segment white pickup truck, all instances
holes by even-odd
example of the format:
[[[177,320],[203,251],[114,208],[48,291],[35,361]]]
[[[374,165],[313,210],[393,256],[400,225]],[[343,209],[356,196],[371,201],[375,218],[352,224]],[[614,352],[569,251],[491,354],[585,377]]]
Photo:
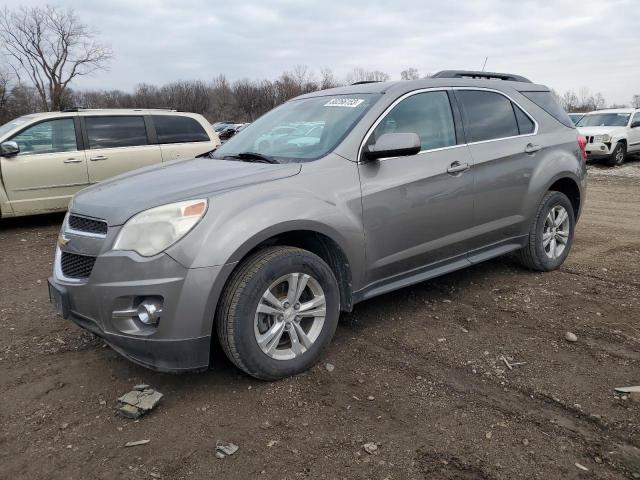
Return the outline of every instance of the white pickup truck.
[[[624,163],[628,153],[640,153],[640,109],[626,108],[610,109],[594,111],[586,114],[576,125],[580,134],[586,138],[587,142],[585,149],[589,159],[605,159],[610,166],[618,166]]]

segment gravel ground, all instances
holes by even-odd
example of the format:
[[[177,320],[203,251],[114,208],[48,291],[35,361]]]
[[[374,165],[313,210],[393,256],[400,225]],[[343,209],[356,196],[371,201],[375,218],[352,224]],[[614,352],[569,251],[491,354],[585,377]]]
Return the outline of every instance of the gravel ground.
[[[614,387],[640,384],[640,182],[637,175],[618,175],[593,165],[585,211],[578,227],[573,251],[561,270],[546,274],[528,272],[506,257],[359,304],[353,313],[344,315],[324,362],[306,374],[273,383],[259,382],[239,373],[219,354],[212,370],[199,374],[169,375],[151,372],[126,361],[91,335],[54,315],[47,298],[46,284],[61,215],[0,221],[0,390],[0,479],[208,479],[212,478],[337,479],[509,479],[640,478],[640,401],[614,394]],[[148,383],[165,395],[154,411],[136,421],[115,415],[116,399],[139,383]],[[233,442],[241,448],[231,457],[215,458],[217,441]],[[125,442],[149,439],[147,444],[125,448]],[[566,331],[577,334],[577,343],[564,340]],[[362,446],[373,442],[378,449],[370,455]],[[624,167],[638,172],[639,161]],[[503,357],[510,363],[527,362],[508,369]]]

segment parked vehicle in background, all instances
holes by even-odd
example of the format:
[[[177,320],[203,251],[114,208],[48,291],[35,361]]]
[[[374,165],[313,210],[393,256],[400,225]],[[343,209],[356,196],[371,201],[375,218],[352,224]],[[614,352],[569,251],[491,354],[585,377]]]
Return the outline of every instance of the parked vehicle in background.
[[[624,163],[628,154],[635,153],[640,153],[640,109],[623,108],[621,109],[610,109],[594,111],[584,115],[577,125],[578,130],[587,140],[585,148],[589,159],[600,160],[605,160],[609,166],[618,166]]]
[[[65,210],[73,194],[87,186],[131,170],[181,158],[193,157],[216,148],[220,142],[214,131],[201,115],[167,110],[99,110],[78,109],[61,112],[51,112],[26,115],[0,126],[0,218]]]
[[[585,114],[586,113],[584,113],[568,113],[569,118],[571,119],[575,126],[579,121]]]
[[[235,135],[246,127],[249,123],[240,123],[242,124],[237,124],[230,126],[228,126],[222,130],[218,132],[219,139],[223,143],[227,141]]]
[[[514,251],[526,267],[539,271],[556,270],[568,256],[586,192],[586,158],[575,128],[548,88],[515,75],[450,71],[422,80],[363,84],[304,94],[272,110],[213,152],[213,158],[200,158],[126,175],[76,194],[62,228],[49,285],[51,298],[60,314],[105,339],[114,349],[134,361],[154,369],[175,372],[208,368],[215,335],[230,360],[247,374],[263,379],[275,379],[305,371],[318,361],[334,335],[340,311],[350,311],[360,301]],[[302,124],[306,136],[313,126],[322,125],[319,142],[272,141],[268,151],[259,149],[266,136],[289,135]]]
[[[236,122],[226,121],[219,121],[221,122],[216,122],[211,125],[212,127],[217,133],[223,131],[224,129],[238,125],[240,124]]]

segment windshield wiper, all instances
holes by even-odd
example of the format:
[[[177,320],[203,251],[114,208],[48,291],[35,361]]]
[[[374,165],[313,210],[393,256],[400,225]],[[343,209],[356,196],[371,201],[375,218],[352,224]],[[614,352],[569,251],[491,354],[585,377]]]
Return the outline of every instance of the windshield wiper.
[[[263,155],[259,153],[253,152],[243,152],[232,155],[227,155],[226,158],[233,158],[248,162],[268,163],[271,164],[279,164],[279,162],[273,158],[268,156]]]

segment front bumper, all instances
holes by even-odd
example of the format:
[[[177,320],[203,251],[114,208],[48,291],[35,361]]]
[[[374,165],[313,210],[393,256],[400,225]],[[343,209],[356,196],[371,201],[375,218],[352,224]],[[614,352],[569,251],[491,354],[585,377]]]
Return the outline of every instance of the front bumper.
[[[606,157],[610,156],[612,152],[612,144],[608,142],[609,143],[587,143],[585,146],[585,150],[589,158]]]
[[[49,278],[50,294],[61,315],[104,339],[112,348],[134,362],[156,371],[177,372],[207,369],[209,365],[211,338],[215,308],[222,283],[217,281],[230,266],[222,266],[188,269],[164,253],[148,259],[133,252],[117,252],[109,251],[97,257],[90,276],[82,281],[66,278],[60,272],[59,264],[61,251],[58,247],[53,275]],[[112,312],[133,309],[144,299],[150,297],[162,299],[162,313],[157,326],[144,325],[137,317],[124,318],[116,316]]]

